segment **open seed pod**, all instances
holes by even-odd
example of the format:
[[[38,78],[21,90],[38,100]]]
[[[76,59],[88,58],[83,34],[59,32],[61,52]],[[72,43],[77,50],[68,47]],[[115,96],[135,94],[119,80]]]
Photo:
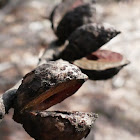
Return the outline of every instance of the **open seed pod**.
[[[17,110],[21,113],[28,110],[43,110],[48,108],[62,101],[73,94],[78,90],[88,77],[84,74],[81,72],[79,68],[67,62],[57,61],[59,62],[53,62],[51,61],[39,66],[34,70],[26,75],[23,79],[22,83],[18,89],[17,92],[17,100],[15,104],[15,110]]]
[[[81,72],[79,68],[62,60],[54,62],[50,61],[45,64],[41,65],[31,72],[26,75],[23,79],[22,83],[17,91],[17,97],[14,108],[15,109],[14,114],[14,120],[22,124],[27,133],[36,140],[53,140],[57,139],[60,140],[64,139],[71,140],[80,140],[88,135],[92,126],[93,126],[94,122],[97,117],[97,115],[93,113],[71,112],[63,112],[57,111],[53,112],[45,111],[40,110],[46,109],[60,102],[71,95],[77,91],[87,78],[87,76]]]
[[[36,111],[32,112],[26,112],[22,117],[22,123],[24,128],[29,134],[31,136],[37,140],[80,140],[84,137],[85,137],[89,134],[90,130],[94,123],[97,117],[97,115],[93,113],[89,113],[73,112],[65,112],[59,111],[55,112],[45,111],[39,112]]]
[[[59,40],[63,41],[64,42],[70,35],[74,30],[75,32],[75,29],[85,24],[92,23],[94,23],[96,20],[96,12],[95,5],[93,4],[85,4],[83,5],[82,5],[66,13],[60,22],[57,28],[56,35],[58,36]]]
[[[77,7],[89,2],[92,2],[92,0],[63,0],[62,2],[55,6],[52,12],[51,11],[50,19],[52,24],[52,28],[54,31],[55,32],[56,32],[58,25],[66,13],[72,10]]]
[[[87,24],[80,27],[73,32],[68,39],[68,40],[67,44],[65,48],[55,59],[57,59],[61,58],[68,61],[73,61],[77,59],[79,59],[97,50],[103,45],[108,42],[113,38],[121,32],[115,30],[111,25],[105,24],[101,25],[93,23],[91,24]]]
[[[121,54],[107,50],[99,50],[81,59],[74,61],[73,63],[81,69],[81,71],[89,76],[89,79],[96,80],[103,80],[111,78],[119,72],[122,68],[128,64],[129,64],[129,61],[124,58]]]

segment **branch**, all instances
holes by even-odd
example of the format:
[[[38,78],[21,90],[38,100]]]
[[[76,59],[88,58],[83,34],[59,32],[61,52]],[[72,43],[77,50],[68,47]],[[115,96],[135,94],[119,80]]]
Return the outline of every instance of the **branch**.
[[[8,114],[9,109],[12,108],[17,95],[16,91],[17,91],[18,88],[21,83],[21,79],[15,86],[5,92],[4,94],[0,95],[0,119],[1,121],[4,117],[7,112]]]

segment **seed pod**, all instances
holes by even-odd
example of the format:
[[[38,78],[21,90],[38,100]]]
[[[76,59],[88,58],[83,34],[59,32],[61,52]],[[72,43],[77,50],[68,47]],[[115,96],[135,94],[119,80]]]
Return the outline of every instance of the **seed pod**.
[[[64,1],[54,7],[53,11],[51,12],[50,19],[52,24],[52,28],[54,31],[55,32],[56,32],[58,25],[62,19],[65,14],[70,11],[77,7],[89,2],[93,2],[93,0],[62,0]]]
[[[22,121],[24,129],[36,140],[76,140],[80,140],[84,137],[85,137],[89,134],[90,130],[94,123],[97,117],[97,114],[91,113],[73,112],[59,112],[61,111],[53,112],[43,111],[41,112],[29,112],[24,114],[24,116],[22,116],[23,120]]]
[[[92,23],[96,21],[95,15],[96,11],[95,6],[94,4],[86,4],[82,5],[74,9],[73,10],[66,13],[60,22],[57,28],[56,35],[58,36],[59,40],[61,40],[63,42],[69,37],[72,32],[76,30],[76,28],[77,28],[85,24]]]
[[[41,65],[31,72],[26,75],[23,79],[22,83],[18,89],[17,92],[17,100],[15,104],[15,110],[21,113],[25,111],[26,110],[43,110],[48,108],[58,103],[59,103],[76,92],[81,86],[87,78],[87,76],[81,72],[79,68],[67,62],[57,61],[59,62],[52,62],[50,61],[45,64]]]
[[[68,44],[65,48],[55,59],[57,59],[61,58],[68,61],[73,61],[77,59],[79,59],[97,50],[103,45],[108,42],[113,38],[121,32],[117,31],[111,26],[107,24],[100,25],[98,24],[88,24],[80,27],[73,32],[68,39]]]
[[[103,80],[111,78],[119,72],[122,68],[128,64],[129,64],[129,61],[124,58],[121,54],[107,50],[99,50],[79,60],[74,61],[74,64],[80,68],[82,72],[88,75],[89,77],[89,79],[96,80]]]

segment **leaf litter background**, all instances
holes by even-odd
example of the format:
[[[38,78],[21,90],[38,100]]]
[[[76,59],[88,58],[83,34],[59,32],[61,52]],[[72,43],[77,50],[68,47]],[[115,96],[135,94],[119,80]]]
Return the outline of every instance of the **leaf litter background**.
[[[139,76],[140,72],[140,13],[139,9],[140,5],[140,0],[125,0],[118,2],[112,0],[108,0],[105,2],[102,0],[97,0],[97,15],[98,21],[110,23],[122,32],[122,33],[110,42],[102,47],[107,48],[114,51],[119,52],[126,56],[132,63],[126,67],[116,76],[112,79],[105,81],[87,81],[77,93],[60,104],[59,104],[49,109],[51,110],[66,110],[77,111],[94,112],[100,114],[91,132],[86,139],[87,140],[140,140],[140,80]],[[52,40],[56,38],[51,29],[50,21],[46,19],[49,15],[52,9],[60,0],[21,0],[12,0],[7,6],[0,10],[0,92],[1,94],[11,87],[28,72],[36,66],[39,56],[43,50]],[[11,119],[13,111],[12,109],[9,116],[8,114],[0,125],[0,140],[33,140],[24,130],[22,127]]]

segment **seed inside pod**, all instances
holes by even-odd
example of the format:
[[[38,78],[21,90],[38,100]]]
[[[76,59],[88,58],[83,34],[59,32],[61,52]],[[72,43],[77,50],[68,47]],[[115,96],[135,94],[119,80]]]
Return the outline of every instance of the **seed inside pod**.
[[[37,110],[35,109],[41,110],[46,109],[62,101],[76,92],[85,81],[87,78],[87,76],[81,72],[79,68],[67,62],[57,61],[58,62],[54,62],[50,61],[52,62],[48,62],[45,64],[41,65],[34,70],[26,75],[23,80],[22,83],[17,91],[17,100],[15,104],[16,111],[17,110],[18,110],[22,112],[25,110]]]
[[[86,56],[91,53],[97,50],[103,45],[108,42],[113,38],[121,32],[115,30],[111,25],[105,24],[101,25],[91,23],[93,24],[87,24],[80,27],[73,32],[68,39],[68,42],[65,48],[56,58],[57,59],[61,58],[68,61],[73,61],[77,59],[79,59]]]
[[[83,58],[79,60],[74,61],[74,64],[80,68],[82,72],[88,75],[89,77],[89,79],[96,80],[104,80],[112,77],[118,73],[122,68],[128,64],[129,64],[129,61],[124,58],[121,54],[107,50],[99,50],[95,52],[94,52],[86,57]]]
[[[24,128],[30,135],[31,136],[37,140],[76,140],[80,140],[88,135],[92,126],[93,126],[96,119],[98,117],[97,114],[92,113],[74,112],[62,112],[58,111],[54,112],[47,111],[44,111],[40,112],[27,112],[21,117],[23,118],[21,123],[22,123]]]

